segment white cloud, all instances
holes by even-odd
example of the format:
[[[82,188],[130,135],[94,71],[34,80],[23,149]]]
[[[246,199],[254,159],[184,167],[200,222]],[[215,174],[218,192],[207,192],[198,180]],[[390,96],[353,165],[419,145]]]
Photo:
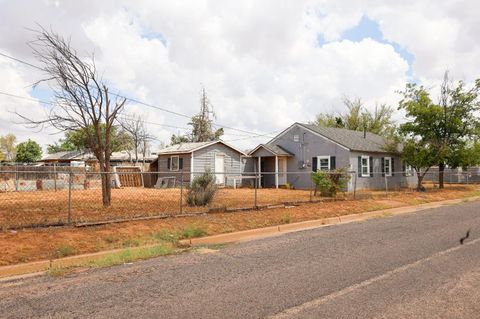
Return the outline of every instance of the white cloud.
[[[352,1],[243,1],[231,2],[214,0],[172,2],[147,0],[135,2],[96,2],[91,3],[32,1],[30,13],[20,15],[20,7],[12,2],[2,4],[5,9],[0,12],[0,32],[9,36],[0,37],[0,50],[24,58],[30,58],[24,43],[32,34],[22,28],[37,21],[73,38],[73,43],[82,53],[94,51],[99,66],[108,82],[122,93],[181,113],[192,114],[198,110],[200,83],[204,84],[217,114],[217,122],[233,127],[261,133],[279,130],[296,121],[308,121],[318,112],[342,110],[341,96],[360,96],[370,107],[377,101],[395,104],[399,97],[394,91],[404,88],[409,64],[390,45],[370,39],[354,42],[340,39],[343,32],[357,25],[364,15],[378,22],[386,40],[398,43],[414,55],[413,76],[428,84],[440,75],[446,67],[454,74],[471,81],[479,65],[480,43],[478,36],[480,30],[476,20],[479,6],[465,3],[465,11],[449,2],[440,5],[436,2]],[[140,105],[129,105],[128,111],[143,114],[149,121],[183,127],[189,120]],[[33,83],[35,75],[24,68],[14,67],[14,73],[0,73],[0,90],[4,89],[3,84],[24,85],[9,79],[19,75],[26,83]],[[171,133],[177,133],[178,129],[149,125],[159,139],[167,141]],[[236,141],[240,147],[250,147],[261,139]],[[227,130],[226,139],[239,139],[243,133]],[[320,47],[317,42],[318,35],[329,42]],[[8,131],[18,129],[5,122]]]

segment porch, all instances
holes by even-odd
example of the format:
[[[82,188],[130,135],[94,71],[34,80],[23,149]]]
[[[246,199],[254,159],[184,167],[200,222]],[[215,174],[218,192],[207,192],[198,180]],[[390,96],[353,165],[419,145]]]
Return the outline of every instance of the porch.
[[[260,176],[259,187],[264,188],[278,188],[287,184],[287,166],[289,158],[293,158],[293,154],[276,145],[262,144],[250,152],[251,157],[254,158],[254,167],[255,173],[260,172]]]

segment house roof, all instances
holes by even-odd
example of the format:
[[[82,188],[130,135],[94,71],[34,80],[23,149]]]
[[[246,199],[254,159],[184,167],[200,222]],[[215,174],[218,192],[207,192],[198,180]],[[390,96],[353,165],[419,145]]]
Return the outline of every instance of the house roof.
[[[220,143],[238,152],[243,155],[247,155],[244,152],[232,146],[221,140],[216,141],[202,142],[196,142],[182,143],[169,146],[159,151],[157,155],[174,154],[185,154],[193,152],[215,144]]]
[[[77,151],[66,151],[49,154],[40,160],[40,161],[53,160],[84,160],[84,159],[89,157],[86,151],[81,151],[75,150]]]
[[[340,128],[323,127],[312,124],[294,123],[291,127],[298,125],[330,140],[342,146],[351,151],[387,153],[392,153],[384,149],[387,144],[387,140],[383,137],[379,135],[367,132],[364,138],[364,132],[351,130]],[[273,144],[276,139],[289,129],[289,127],[269,142]]]
[[[294,155],[283,148],[281,146],[273,144],[269,143],[271,144],[261,144],[251,151],[248,153],[251,155],[256,152],[259,148],[263,148],[271,153],[276,156],[294,156]]]
[[[333,141],[344,146],[353,151],[375,152],[386,153],[390,153],[385,150],[388,141],[383,137],[379,135],[367,132],[364,138],[364,132],[351,130],[340,128],[321,127],[316,125],[298,123],[301,125]]]

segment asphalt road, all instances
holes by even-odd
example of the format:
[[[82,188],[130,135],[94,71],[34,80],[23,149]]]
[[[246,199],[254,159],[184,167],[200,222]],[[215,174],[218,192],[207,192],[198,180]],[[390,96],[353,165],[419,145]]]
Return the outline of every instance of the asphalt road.
[[[132,264],[74,274],[58,278],[46,276],[0,284],[0,318],[222,318],[480,318],[480,202],[473,202],[401,216],[375,219],[299,232],[230,246],[208,253],[194,253],[158,258]],[[469,236],[461,246],[460,240],[469,231]]]

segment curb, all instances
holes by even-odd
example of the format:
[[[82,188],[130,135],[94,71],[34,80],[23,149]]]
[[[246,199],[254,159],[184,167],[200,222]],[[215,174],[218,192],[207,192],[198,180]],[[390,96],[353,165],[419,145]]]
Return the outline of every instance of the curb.
[[[466,202],[470,202],[480,200],[480,196],[459,199],[455,199],[409,206],[400,207],[374,211],[326,218],[268,227],[216,235],[205,237],[181,240],[179,244],[195,246],[209,244],[216,244],[242,242],[277,236],[288,233],[318,228],[328,226],[366,220],[371,218],[388,215],[392,216],[411,213]],[[21,275],[38,273],[41,274],[51,269],[78,266],[83,266],[89,262],[94,261],[106,256],[127,250],[134,251],[156,246],[155,244],[146,246],[123,248],[55,259],[0,267],[0,282],[26,277]]]
[[[455,199],[428,203],[411,206],[406,206],[368,212],[332,217],[315,220],[304,221],[295,223],[281,225],[242,231],[231,233],[222,234],[205,237],[188,239],[179,241],[182,244],[195,246],[200,245],[229,243],[242,242],[281,235],[282,234],[306,230],[333,225],[366,220],[371,218],[385,216],[385,215],[392,216],[411,213],[465,202],[480,200],[479,196],[460,199]]]

